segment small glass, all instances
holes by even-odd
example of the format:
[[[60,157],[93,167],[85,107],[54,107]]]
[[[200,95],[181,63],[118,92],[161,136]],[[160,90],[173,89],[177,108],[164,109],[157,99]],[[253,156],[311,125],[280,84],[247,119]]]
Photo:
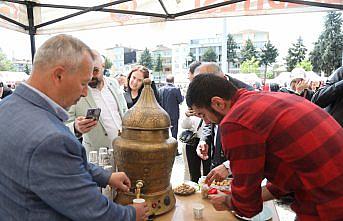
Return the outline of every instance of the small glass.
[[[89,154],[89,162],[94,164],[98,164],[98,152],[96,151],[90,151]]]
[[[108,154],[106,153],[99,153],[99,166],[106,166],[108,162]]]
[[[203,217],[203,215],[204,205],[200,203],[195,203],[191,206],[193,206],[193,213],[194,219],[202,219]]]
[[[107,155],[108,151],[108,148],[106,147],[100,147],[99,150],[99,155],[102,153],[106,153]]]

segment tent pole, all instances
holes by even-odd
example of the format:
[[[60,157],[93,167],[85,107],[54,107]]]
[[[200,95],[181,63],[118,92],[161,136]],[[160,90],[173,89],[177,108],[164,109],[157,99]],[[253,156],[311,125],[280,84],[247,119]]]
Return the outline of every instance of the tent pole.
[[[30,1],[26,2],[27,11],[29,26],[29,33],[30,37],[31,51],[32,62],[33,64],[33,59],[36,51],[35,40],[36,28],[34,26],[34,16],[33,12],[34,4],[36,3],[32,2],[28,2]]]

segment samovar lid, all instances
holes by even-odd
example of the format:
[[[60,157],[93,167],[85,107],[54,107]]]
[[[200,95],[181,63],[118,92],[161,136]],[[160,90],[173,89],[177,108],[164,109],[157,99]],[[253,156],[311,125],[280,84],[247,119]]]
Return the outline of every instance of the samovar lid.
[[[144,87],[140,96],[136,104],[130,109],[126,112],[123,118],[122,123],[122,127],[127,129],[154,130],[169,128],[170,126],[170,119],[168,114],[158,103],[156,99],[152,88],[151,87],[151,80],[148,78],[144,80]]]

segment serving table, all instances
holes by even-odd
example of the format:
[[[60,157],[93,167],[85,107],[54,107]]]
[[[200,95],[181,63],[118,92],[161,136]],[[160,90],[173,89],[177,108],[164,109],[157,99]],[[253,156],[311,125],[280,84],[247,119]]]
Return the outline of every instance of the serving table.
[[[158,216],[154,217],[153,221],[185,221],[196,220],[193,218],[193,214],[192,203],[202,203],[205,207],[203,212],[203,216],[202,221],[235,221],[240,220],[231,213],[227,211],[216,211],[212,205],[209,199],[202,199],[201,194],[197,192],[197,193],[187,196],[180,196],[176,195],[176,204],[174,209],[165,214]],[[271,221],[280,221],[273,201],[264,202],[264,206],[267,206],[271,210],[273,215]]]

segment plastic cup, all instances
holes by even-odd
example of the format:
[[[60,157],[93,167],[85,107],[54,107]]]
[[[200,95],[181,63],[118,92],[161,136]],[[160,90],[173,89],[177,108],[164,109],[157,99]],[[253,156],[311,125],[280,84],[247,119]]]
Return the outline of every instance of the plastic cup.
[[[193,206],[193,213],[194,219],[202,219],[203,217],[203,215],[204,205],[200,203],[194,203]]]

